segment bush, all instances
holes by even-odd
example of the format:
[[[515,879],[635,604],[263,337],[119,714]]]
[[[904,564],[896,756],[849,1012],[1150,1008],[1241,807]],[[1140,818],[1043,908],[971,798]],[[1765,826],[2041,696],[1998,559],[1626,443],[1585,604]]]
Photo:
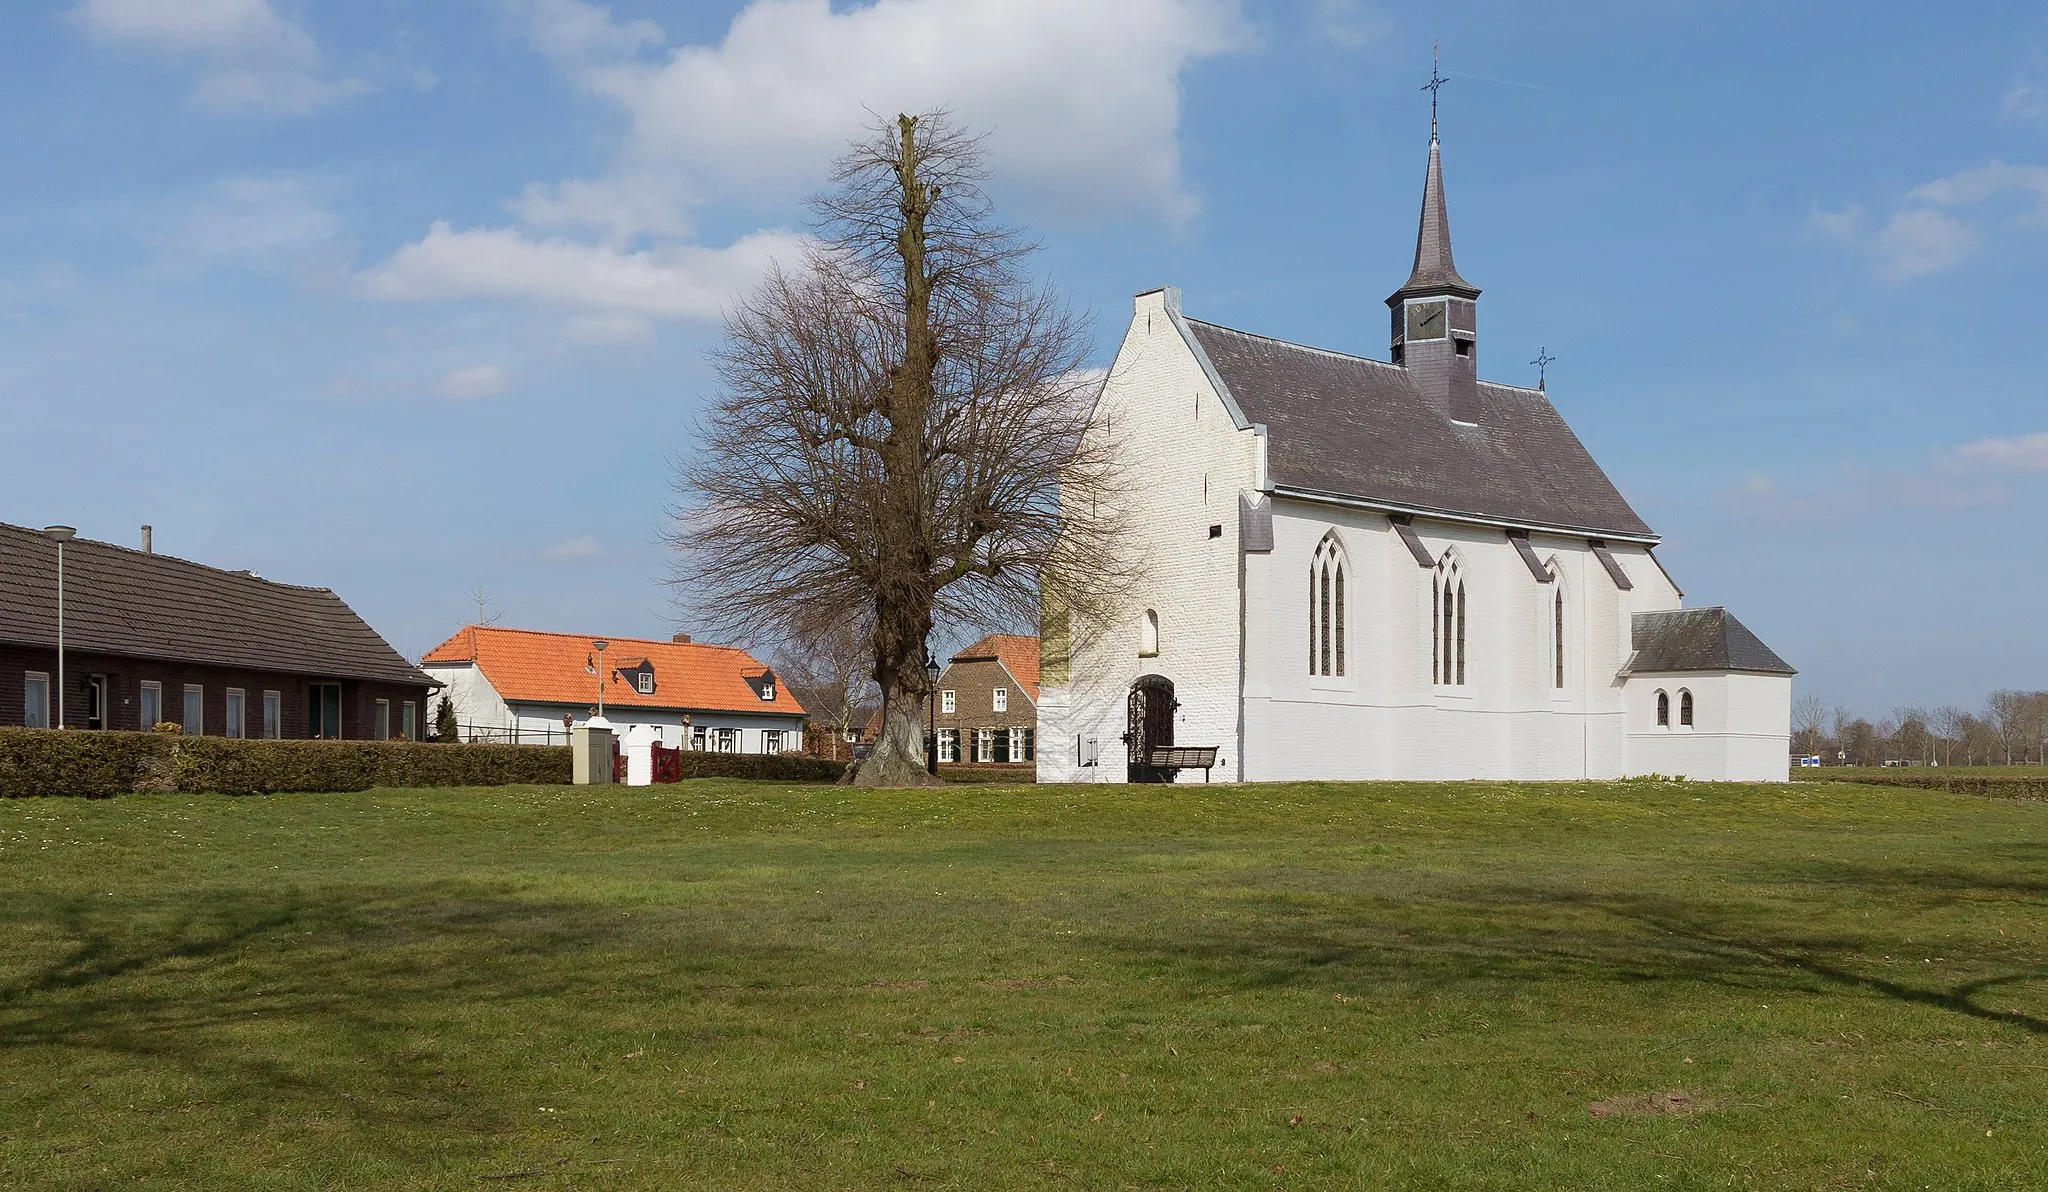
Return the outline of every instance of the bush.
[[[2003,775],[1977,773],[1952,775],[1943,768],[1913,768],[1881,773],[1862,771],[1846,773],[1839,769],[1806,768],[1793,771],[1793,780],[1808,782],[1844,782],[1900,788],[1939,790],[1985,796],[2021,799],[2048,799],[2048,775],[2035,774]]]
[[[840,781],[849,763],[789,754],[768,755],[724,753],[685,750],[680,753],[680,777],[684,779],[701,778],[734,778],[816,783],[832,783]]]
[[[0,795],[108,796],[139,791],[177,791],[237,794],[359,791],[373,787],[486,786],[513,784],[567,784],[571,778],[571,753],[565,746],[435,746],[405,742],[248,740],[155,733],[0,729]]]

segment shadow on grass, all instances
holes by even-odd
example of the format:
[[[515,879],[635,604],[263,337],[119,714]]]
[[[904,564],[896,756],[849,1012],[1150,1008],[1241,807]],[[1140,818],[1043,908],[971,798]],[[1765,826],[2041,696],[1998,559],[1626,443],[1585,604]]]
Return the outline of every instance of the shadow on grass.
[[[16,975],[0,984],[0,1065],[42,1048],[134,1061],[198,1078],[261,1114],[283,1101],[350,1117],[457,1125],[475,1134],[492,1134],[510,1126],[507,1092],[532,1079],[535,1068],[587,1058],[557,1054],[546,1040],[588,1026],[595,1047],[610,1030],[631,1029],[635,1007],[696,984],[707,970],[787,968],[789,950],[694,934],[664,921],[657,940],[609,906],[527,901],[465,889],[406,889],[402,894],[371,889],[266,892],[210,891],[183,902],[117,907],[82,898],[20,898],[0,911],[0,935],[15,940]],[[473,1029],[497,1036],[490,1042],[465,1036]]]
[[[1849,991],[2017,1028],[2033,1034],[2048,1034],[2048,1018],[1987,1002],[1995,991],[2048,978],[2048,961],[1951,984],[1922,984],[1870,971],[1873,951],[1910,951],[1910,944],[1828,930],[1824,920],[1802,928],[1789,923],[1795,912],[1762,910],[1672,896],[1596,893],[1585,889],[1466,885],[1396,897],[1351,898],[1341,907],[1326,899],[1248,905],[1239,914],[1196,918],[1173,940],[1122,938],[1118,949],[1201,974],[1205,982],[1240,988],[1326,986],[1338,992],[1395,985],[1421,991],[1514,986],[1561,979],[1600,983],[1699,983],[1775,993]],[[1954,872],[1834,868],[1827,880],[1856,881],[1895,902],[1910,891],[1960,901],[1968,890],[2006,891],[2030,897],[2041,885]]]

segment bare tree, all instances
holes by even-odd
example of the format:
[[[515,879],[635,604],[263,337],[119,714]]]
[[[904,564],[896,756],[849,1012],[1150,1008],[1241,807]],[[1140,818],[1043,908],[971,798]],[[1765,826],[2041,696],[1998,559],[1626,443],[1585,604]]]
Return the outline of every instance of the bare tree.
[[[1943,766],[1952,764],[1953,752],[1964,736],[1965,716],[1960,709],[1952,705],[1945,705],[1933,710],[1929,715],[1929,725],[1936,738],[1941,754]]]
[[[1794,729],[1793,748],[1803,756],[1819,754],[1822,746],[1823,728],[1827,719],[1828,712],[1825,702],[1815,695],[1809,694],[1797,699],[1792,710],[1792,722]]]
[[[852,756],[848,738],[858,729],[857,721],[873,693],[873,659],[869,636],[856,622],[842,622],[811,638],[787,643],[777,656],[776,674],[810,713],[818,730],[807,736],[808,750],[836,760]]]
[[[2014,750],[2019,750],[2023,757],[2034,736],[2031,722],[2032,700],[2029,693],[2010,690],[1993,691],[1987,699],[1985,720],[1997,740],[2005,764],[2012,765]]]
[[[865,624],[885,718],[873,751],[849,776],[862,786],[926,783],[923,753],[926,643],[935,623],[988,628],[1035,620],[1041,584],[1067,597],[1107,599],[1117,586],[1115,500],[1077,500],[1083,492],[1113,493],[1115,474],[1107,439],[1083,436],[1098,382],[1080,370],[1089,341],[1081,321],[1020,271],[1033,246],[996,220],[985,192],[981,142],[935,111],[880,124],[838,162],[830,189],[813,201],[819,242],[797,269],[777,269],[729,315],[714,361],[723,391],[705,420],[697,458],[679,470],[671,543],[680,553],[674,579],[705,620],[734,634],[781,642],[812,638],[837,623]]]
[[[1894,711],[1895,728],[1891,735],[1894,754],[1900,761],[1925,763],[1931,760],[1932,748],[1928,714],[1920,708],[1901,708]]]

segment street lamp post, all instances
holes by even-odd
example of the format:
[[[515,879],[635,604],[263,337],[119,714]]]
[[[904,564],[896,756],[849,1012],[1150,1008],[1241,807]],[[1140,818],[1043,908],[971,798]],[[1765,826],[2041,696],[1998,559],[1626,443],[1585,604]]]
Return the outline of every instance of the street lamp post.
[[[605,681],[603,655],[609,644],[607,639],[597,639],[592,642],[597,658],[596,668],[597,686],[597,716],[600,720],[604,719],[603,710],[604,685]]]
[[[938,743],[935,724],[937,700],[936,686],[941,672],[940,666],[932,656],[927,641],[924,652],[924,667],[928,680],[927,700],[929,709],[928,716],[927,763],[928,773],[935,777],[938,772]]]
[[[66,728],[64,610],[64,544],[76,535],[75,527],[52,525],[42,531],[44,536],[55,543],[57,552],[56,597],[57,631],[56,637],[57,675],[56,723],[59,729]]]

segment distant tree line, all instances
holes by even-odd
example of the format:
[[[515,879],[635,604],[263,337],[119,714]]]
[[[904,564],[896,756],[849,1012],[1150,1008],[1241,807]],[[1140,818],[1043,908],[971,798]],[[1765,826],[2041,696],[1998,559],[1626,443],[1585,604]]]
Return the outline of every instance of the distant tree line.
[[[2048,757],[2048,691],[1992,691],[1981,709],[1971,712],[1952,705],[1935,708],[1901,707],[1874,723],[1839,706],[1831,709],[1817,696],[1804,696],[1794,704],[1792,750],[1799,756],[1818,755],[1824,763],[1872,766],[1888,764],[1989,765],[2042,764]]]

